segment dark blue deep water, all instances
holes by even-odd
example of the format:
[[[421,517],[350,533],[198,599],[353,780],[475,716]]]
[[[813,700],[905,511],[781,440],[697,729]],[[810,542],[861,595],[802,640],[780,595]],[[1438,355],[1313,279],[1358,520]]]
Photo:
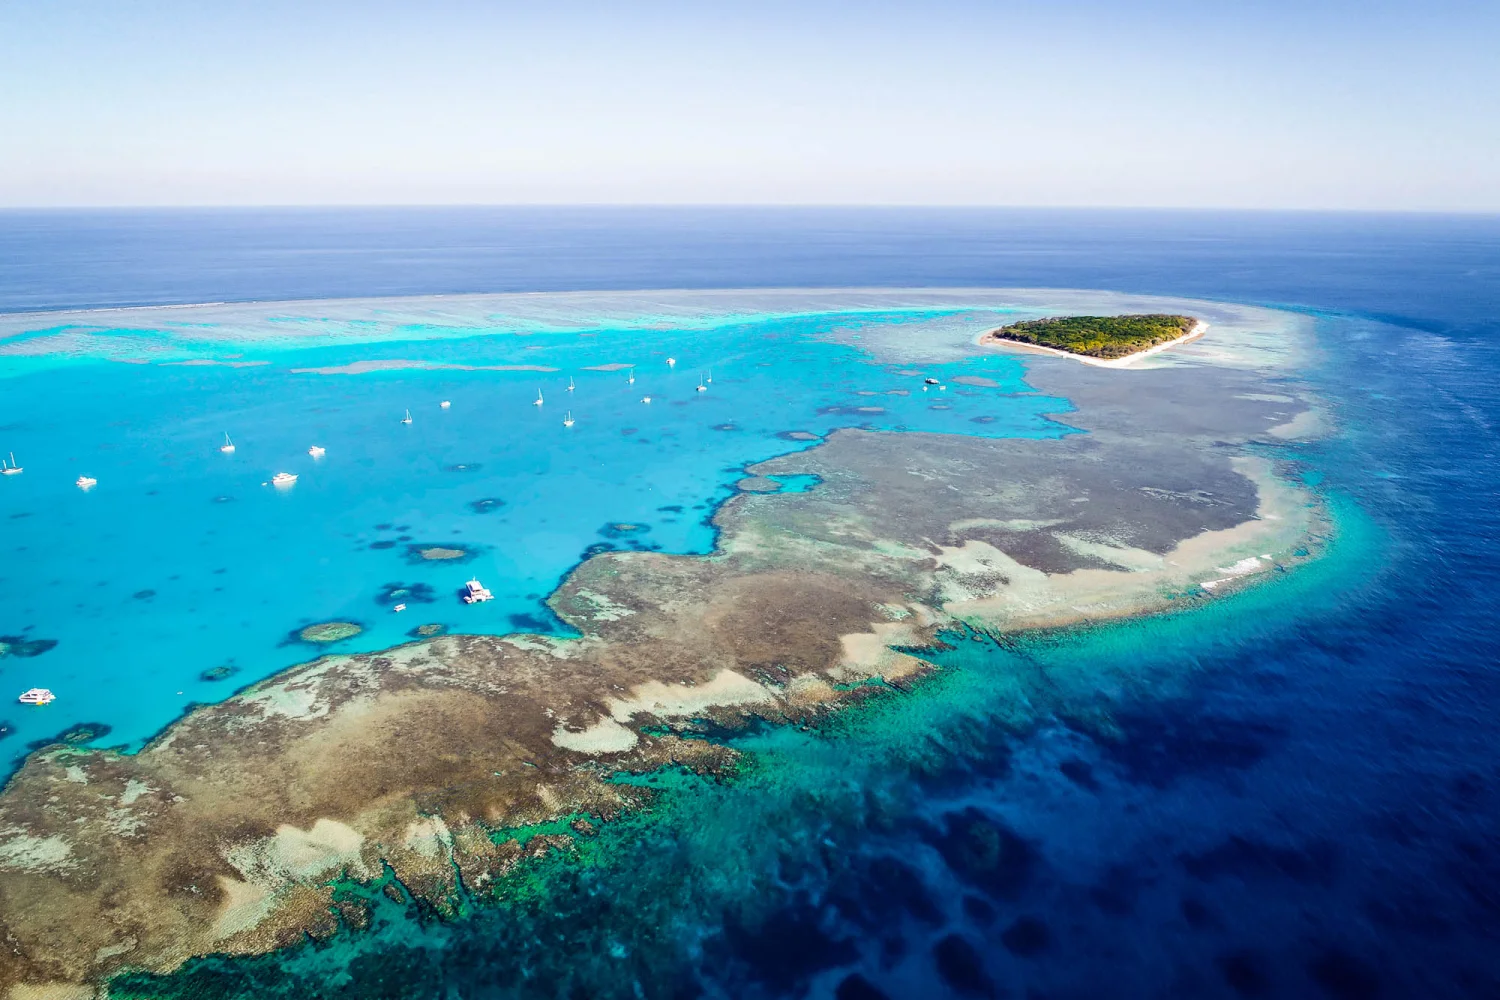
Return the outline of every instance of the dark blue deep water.
[[[768,762],[738,790],[711,789],[643,831],[629,879],[559,864],[536,902],[443,925],[418,914],[393,914],[385,936],[352,959],[310,949],[271,961],[203,963],[138,995],[503,997],[525,995],[904,997],[1500,997],[1500,569],[1500,218],[1115,212],[815,210],[414,209],[357,211],[0,213],[0,311],[158,303],[552,289],[785,286],[1054,286],[1193,296],[1298,308],[1316,316],[1321,362],[1310,378],[1333,407],[1340,433],[1303,456],[1351,527],[1343,548],[1277,598],[1278,584],[1197,624],[1141,623],[1004,650],[968,638],[955,643],[952,675],[903,711],[943,702],[958,724],[909,723],[933,736],[902,757],[863,765],[839,756],[890,720],[858,720],[813,755],[805,734],[758,734],[743,739]],[[980,702],[984,669],[1089,656],[1117,673],[1191,663],[1191,678],[1117,706],[1118,731],[1107,738],[1067,717],[1019,732],[995,722]],[[738,881],[705,879],[693,845],[714,839],[739,851]],[[802,791],[778,798],[777,759],[793,759]],[[818,766],[827,769],[824,795],[804,794]]]

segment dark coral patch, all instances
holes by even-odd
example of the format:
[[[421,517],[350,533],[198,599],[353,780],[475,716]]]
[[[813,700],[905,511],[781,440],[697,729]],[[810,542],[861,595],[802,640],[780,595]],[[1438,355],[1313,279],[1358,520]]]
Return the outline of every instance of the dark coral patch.
[[[99,739],[109,734],[112,730],[111,726],[102,722],[81,722],[68,728],[53,738],[34,741],[28,744],[28,749],[35,750],[59,744],[70,745],[82,745]]]
[[[711,429],[716,431],[729,432],[738,431],[739,427],[733,423],[721,423],[723,424],[712,425]]]
[[[394,548],[397,543],[395,541],[387,540],[382,540],[371,543],[369,547],[370,549],[381,550]]]
[[[823,970],[851,963],[858,955],[850,940],[835,936],[825,929],[815,908],[804,905],[792,905],[772,914],[762,923],[753,929],[735,922],[726,926],[725,939],[736,954],[743,959],[756,977],[777,994],[789,993]]]
[[[509,626],[518,631],[536,633],[549,631],[549,623],[534,615],[522,613],[508,615]]]
[[[1011,830],[975,807],[947,815],[943,831],[931,839],[946,863],[956,874],[994,896],[1011,899],[1033,878],[1040,859],[1033,846]]]
[[[1178,859],[1186,871],[1197,879],[1205,881],[1227,875],[1253,880],[1270,875],[1280,875],[1302,884],[1331,885],[1336,879],[1337,850],[1331,842],[1315,841],[1304,848],[1283,847],[1238,836],[1231,836],[1218,846],[1199,853],[1182,853]]]
[[[983,415],[970,418],[970,422],[978,424],[985,424],[994,423],[997,419],[996,417],[987,415]]]
[[[1182,713],[1169,711],[1116,716],[1125,735],[1123,740],[1103,742],[1103,746],[1109,757],[1122,766],[1127,778],[1133,782],[1162,788],[1187,775],[1248,768],[1260,761],[1287,732],[1282,725],[1259,720],[1202,713]]]
[[[503,499],[492,497],[487,497],[470,502],[468,505],[471,511],[478,514],[484,514],[494,512],[507,504]]]
[[[427,638],[445,633],[448,630],[446,625],[435,623],[430,623],[417,626],[406,633],[409,636],[415,638]]]
[[[6,635],[0,635],[0,656],[35,657],[53,649],[59,641],[51,639],[40,639],[28,640],[24,636]]]
[[[157,592],[151,589],[144,589],[133,594],[131,598],[138,600],[149,600],[155,597]]]
[[[981,956],[969,942],[957,934],[950,934],[939,941],[933,948],[933,956],[939,974],[950,987],[961,994],[972,996],[993,996],[994,986],[984,968]]]
[[[239,667],[229,664],[223,664],[202,671],[199,676],[200,680],[207,682],[217,682],[228,678],[239,672]]]
[[[860,973],[853,973],[840,982],[835,992],[835,1000],[889,1000],[888,995],[876,987]]]
[[[1322,988],[1325,993],[1336,1000],[1371,1000],[1381,994],[1380,978],[1369,964],[1337,947],[1328,949],[1308,963],[1307,970],[1310,978]]]
[[[649,525],[634,523],[612,523],[604,526],[598,532],[601,536],[611,539],[622,539],[649,533],[651,529]]]
[[[1268,995],[1270,987],[1269,978],[1264,970],[1263,960],[1253,952],[1241,950],[1227,953],[1216,957],[1215,963],[1228,986],[1239,996],[1254,997]]]
[[[385,605],[397,603],[433,603],[436,599],[436,593],[430,585],[423,583],[411,583],[393,582],[384,584],[374,599],[376,604]]]
[[[405,558],[408,563],[414,565],[423,565],[434,562],[455,565],[463,564],[472,561],[479,553],[476,548],[448,543],[407,543],[405,547]]]
[[[1100,787],[1098,780],[1094,776],[1091,766],[1085,761],[1075,758],[1061,762],[1058,766],[1059,771],[1072,782],[1082,788],[1092,791],[1097,791]]]
[[[1023,957],[1032,957],[1049,950],[1053,942],[1051,930],[1044,922],[1035,917],[1023,916],[1012,923],[1001,935],[1002,944],[1013,954]]]

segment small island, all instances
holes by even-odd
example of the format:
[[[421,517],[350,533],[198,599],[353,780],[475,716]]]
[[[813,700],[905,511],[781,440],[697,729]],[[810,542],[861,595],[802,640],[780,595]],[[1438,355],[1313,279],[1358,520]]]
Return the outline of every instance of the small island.
[[[1104,361],[1120,361],[1201,335],[1206,326],[1194,317],[1164,314],[1140,314],[1119,316],[1061,316],[1019,322],[985,333],[980,343],[1011,342]]]

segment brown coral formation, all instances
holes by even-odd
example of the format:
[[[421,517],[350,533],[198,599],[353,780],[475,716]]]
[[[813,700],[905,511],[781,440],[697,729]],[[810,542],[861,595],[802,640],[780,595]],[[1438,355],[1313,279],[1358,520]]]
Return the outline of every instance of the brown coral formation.
[[[510,827],[583,814],[604,820],[637,804],[637,790],[601,779],[618,770],[644,771],[672,763],[712,772],[732,765],[731,750],[670,733],[693,718],[805,720],[871,690],[850,681],[918,675],[929,665],[892,647],[922,646],[955,617],[996,629],[1148,611],[1253,559],[1285,564],[1305,541],[1314,513],[1307,496],[1274,477],[1269,464],[1222,446],[1269,422],[1262,402],[1230,417],[1198,418],[1191,432],[1165,402],[1134,418],[1129,435],[1110,429],[1116,389],[1085,381],[1069,387],[1082,408],[1068,419],[1095,432],[1037,441],[844,431],[818,447],[750,469],[757,476],[815,473],[822,481],[811,493],[739,495],[720,509],[721,549],[709,557],[610,552],[582,563],[550,601],[582,638],[440,636],[378,654],[323,657],[189,715],[135,756],[62,747],[35,755],[0,794],[0,988],[19,998],[33,988],[96,982],[123,965],[168,970],[195,953],[260,951],[332,929],[330,878],[374,876],[386,862],[412,891],[436,901],[451,889],[456,873],[481,888],[527,851],[549,849],[556,836],[519,841],[491,835]]]

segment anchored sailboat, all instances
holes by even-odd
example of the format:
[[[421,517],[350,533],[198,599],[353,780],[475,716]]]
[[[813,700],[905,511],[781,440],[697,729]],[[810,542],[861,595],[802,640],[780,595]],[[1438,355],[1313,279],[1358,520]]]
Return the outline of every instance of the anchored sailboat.
[[[565,427],[569,427],[573,426],[575,422],[571,415],[570,409],[566,414],[563,423]]]
[[[403,418],[401,421],[402,424],[409,425],[412,423],[412,418],[409,409],[405,409]]]
[[[702,375],[700,375],[700,382],[695,391],[702,392],[706,391],[707,387],[705,383],[704,379]]]
[[[0,474],[9,475],[20,474],[24,470],[16,463],[13,452],[11,451],[8,462],[0,459]]]
[[[569,382],[567,387],[567,391],[572,392],[575,390],[574,378],[570,377]]]
[[[634,368],[633,366],[629,368],[628,375],[627,384],[634,384],[635,380],[634,375]]]
[[[219,449],[222,453],[231,454],[235,452],[236,448],[230,437],[226,431],[225,436],[225,442]]]

